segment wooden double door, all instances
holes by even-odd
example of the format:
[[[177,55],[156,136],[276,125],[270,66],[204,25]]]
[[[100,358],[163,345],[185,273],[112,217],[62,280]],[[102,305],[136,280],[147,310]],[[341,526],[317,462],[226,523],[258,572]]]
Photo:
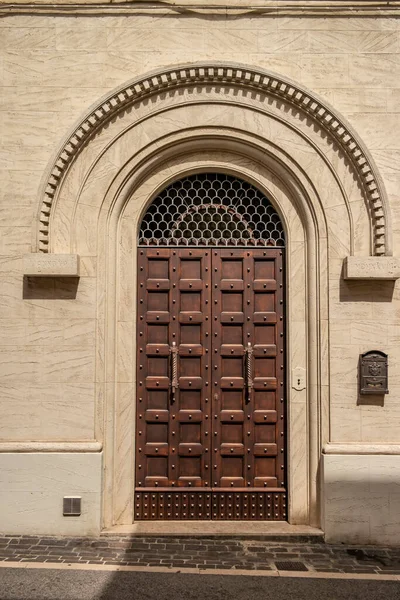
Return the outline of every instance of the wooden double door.
[[[138,274],[137,382],[135,520],[286,520],[285,427],[284,375],[285,368],[283,302],[283,251],[270,248],[244,249],[139,247]]]

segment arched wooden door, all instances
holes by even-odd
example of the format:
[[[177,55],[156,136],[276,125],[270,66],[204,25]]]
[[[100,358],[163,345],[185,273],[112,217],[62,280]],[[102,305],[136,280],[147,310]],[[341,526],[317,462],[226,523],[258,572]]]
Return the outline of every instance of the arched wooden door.
[[[137,406],[135,520],[286,520],[284,345],[284,234],[279,217],[267,199],[250,184],[228,175],[207,173],[194,175],[173,183],[154,200],[142,221],[139,240],[138,279]]]

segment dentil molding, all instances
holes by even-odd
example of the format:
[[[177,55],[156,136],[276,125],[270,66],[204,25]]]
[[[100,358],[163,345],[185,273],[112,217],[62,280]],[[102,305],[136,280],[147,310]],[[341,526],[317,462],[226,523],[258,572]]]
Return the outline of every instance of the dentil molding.
[[[322,131],[329,134],[352,163],[362,185],[369,209],[373,234],[373,255],[391,254],[387,237],[387,204],[385,191],[376,167],[364,144],[346,121],[324,101],[287,78],[283,78],[274,74],[234,64],[212,63],[182,66],[155,72],[143,78],[137,79],[117,89],[94,106],[66,139],[51,166],[42,189],[38,219],[36,246],[36,252],[48,253],[50,237],[50,220],[53,202],[62,179],[67,169],[83,147],[98,130],[121,110],[158,92],[190,85],[237,86],[267,94],[288,105],[294,106],[318,124]]]

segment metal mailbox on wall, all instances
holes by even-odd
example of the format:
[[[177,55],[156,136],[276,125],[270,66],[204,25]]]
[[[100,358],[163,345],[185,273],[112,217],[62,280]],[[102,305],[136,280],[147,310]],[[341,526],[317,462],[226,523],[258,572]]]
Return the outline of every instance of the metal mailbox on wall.
[[[363,395],[380,395],[389,393],[388,386],[388,355],[381,351],[373,350],[360,355],[360,369],[359,378],[360,394]]]

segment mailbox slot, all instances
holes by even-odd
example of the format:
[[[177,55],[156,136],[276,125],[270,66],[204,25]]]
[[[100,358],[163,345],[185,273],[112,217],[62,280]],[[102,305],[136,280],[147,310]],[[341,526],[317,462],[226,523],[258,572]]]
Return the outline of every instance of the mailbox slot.
[[[360,355],[359,366],[359,377],[360,395],[381,395],[389,393],[388,386],[388,356],[383,352],[377,350],[373,350]]]

